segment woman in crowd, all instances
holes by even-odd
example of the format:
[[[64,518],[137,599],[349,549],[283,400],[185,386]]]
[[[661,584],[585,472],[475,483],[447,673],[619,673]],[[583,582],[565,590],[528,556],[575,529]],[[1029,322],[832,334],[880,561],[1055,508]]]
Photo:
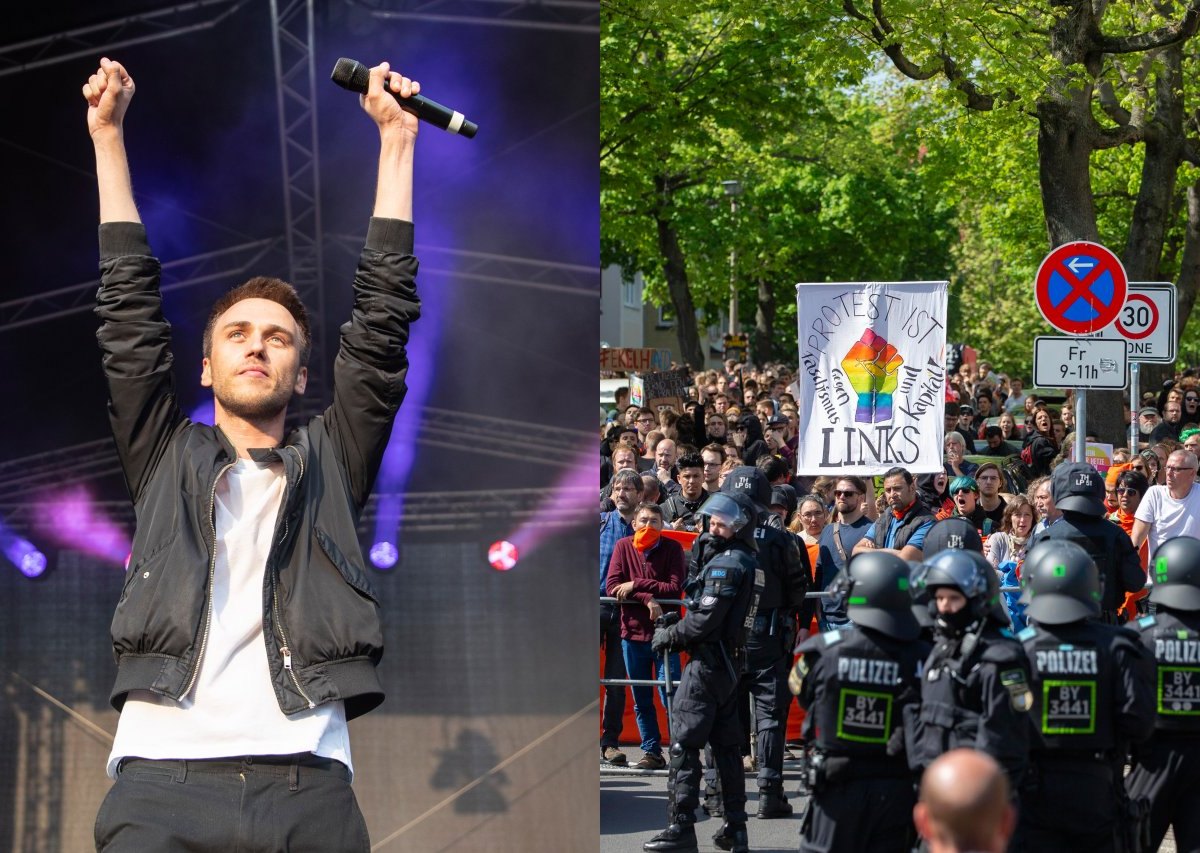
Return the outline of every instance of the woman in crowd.
[[[948,492],[949,476],[942,471],[928,474],[919,475],[916,479],[918,495],[935,516],[940,512],[944,511],[949,512],[953,510],[954,503]]]
[[[1200,424],[1200,388],[1193,386],[1184,388],[1182,423],[1187,424]]]
[[[999,532],[989,536],[985,543],[985,551],[989,561],[999,571],[1001,587],[1019,587],[1021,571],[1029,539],[1036,521],[1036,511],[1032,502],[1024,494],[1008,498]],[[1019,603],[1021,592],[1003,592],[1003,596],[1015,631],[1020,631],[1026,627],[1025,606]]]
[[[1135,512],[1150,485],[1146,477],[1140,472],[1130,468],[1119,475],[1116,481],[1115,496],[1117,503],[1117,509],[1108,515],[1108,519],[1119,525],[1128,534],[1132,533]],[[1144,592],[1127,594],[1121,610],[1129,620],[1137,616],[1136,601],[1145,596]],[[1149,554],[1147,539],[1138,550],[1140,560],[1143,570],[1147,568]]]
[[[1001,430],[1002,439],[1007,442],[1011,442],[1019,444],[1020,438],[1017,428],[1016,422],[1013,416],[1010,412],[1005,411],[999,416],[998,425]]]
[[[967,452],[965,440],[959,432],[951,432],[945,435],[944,444],[944,466],[946,474],[950,477],[972,476],[978,465],[963,458]]]
[[[1033,430],[1025,437],[1022,458],[1030,466],[1033,478],[1050,474],[1052,461],[1059,452],[1059,442],[1055,439],[1053,420],[1049,412],[1044,409],[1037,409],[1033,417]],[[1025,453],[1026,448],[1030,453]]]
[[[818,543],[820,535],[828,520],[829,515],[822,497],[818,495],[811,494],[803,497],[800,502],[789,529],[803,540],[808,552],[809,566],[816,566],[819,555],[819,548]]]

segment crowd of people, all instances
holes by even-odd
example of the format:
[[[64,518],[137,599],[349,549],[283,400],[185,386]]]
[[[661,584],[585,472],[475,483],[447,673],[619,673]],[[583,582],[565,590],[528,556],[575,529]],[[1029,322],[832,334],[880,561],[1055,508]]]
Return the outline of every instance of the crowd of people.
[[[652,688],[633,688],[644,770],[669,768],[668,828],[643,845],[648,850],[694,850],[696,810],[724,819],[713,841],[722,850],[748,850],[744,771],[757,756],[758,818],[786,818],[794,813],[783,787],[784,736],[793,692],[806,713],[800,753],[808,799],[800,850],[907,850],[917,831],[937,850],[957,831],[1014,849],[1153,850],[1171,824],[1181,850],[1200,845],[1200,830],[1178,796],[1200,724],[1200,682],[1176,665],[1200,648],[1200,492],[1195,483],[1200,442],[1200,371],[1186,370],[1154,399],[1126,412],[1143,439],[1133,448],[1116,448],[1106,472],[1072,460],[1075,437],[1071,394],[1042,396],[980,361],[960,365],[947,383],[943,470],[917,474],[896,466],[876,482],[851,474],[805,478],[794,475],[801,416],[782,365],[750,371],[733,364],[694,375],[681,411],[630,405],[621,388],[602,428],[600,582],[606,679],[652,679],[687,655],[666,741],[659,732]],[[938,783],[963,772],[995,819],[981,836],[958,818],[934,819]],[[627,688],[610,684],[605,691],[601,753],[608,764],[626,765],[619,739]],[[1169,631],[1194,649],[1162,652]],[[664,529],[697,534],[689,552]],[[887,805],[867,820],[860,811],[867,800]],[[1040,791],[1063,790],[1050,809]]]

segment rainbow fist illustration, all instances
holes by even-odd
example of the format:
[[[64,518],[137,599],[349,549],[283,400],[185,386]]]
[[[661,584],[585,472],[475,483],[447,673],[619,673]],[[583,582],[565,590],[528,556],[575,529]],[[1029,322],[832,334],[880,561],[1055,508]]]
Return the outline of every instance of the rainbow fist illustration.
[[[882,337],[867,328],[859,340],[850,349],[840,364],[858,398],[854,421],[864,423],[891,421],[892,416],[892,396],[899,383],[898,371],[904,360],[897,350]]]

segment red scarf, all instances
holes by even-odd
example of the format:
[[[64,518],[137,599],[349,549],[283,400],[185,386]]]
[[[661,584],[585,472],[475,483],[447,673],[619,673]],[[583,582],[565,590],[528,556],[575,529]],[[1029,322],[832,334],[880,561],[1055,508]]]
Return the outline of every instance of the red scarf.
[[[905,516],[914,506],[916,502],[916,498],[914,498],[913,502],[901,510],[892,510],[892,513],[897,521],[902,520]]]

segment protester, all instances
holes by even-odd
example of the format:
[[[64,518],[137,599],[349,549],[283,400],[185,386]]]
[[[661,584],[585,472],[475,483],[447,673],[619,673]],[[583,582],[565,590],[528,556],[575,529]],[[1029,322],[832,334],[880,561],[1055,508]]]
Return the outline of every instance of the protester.
[[[929,766],[922,777],[919,802],[914,808],[913,816],[916,827],[931,853],[1005,853],[1016,825],[1016,814],[1006,776],[993,758],[980,751],[962,748],[946,752]]]

